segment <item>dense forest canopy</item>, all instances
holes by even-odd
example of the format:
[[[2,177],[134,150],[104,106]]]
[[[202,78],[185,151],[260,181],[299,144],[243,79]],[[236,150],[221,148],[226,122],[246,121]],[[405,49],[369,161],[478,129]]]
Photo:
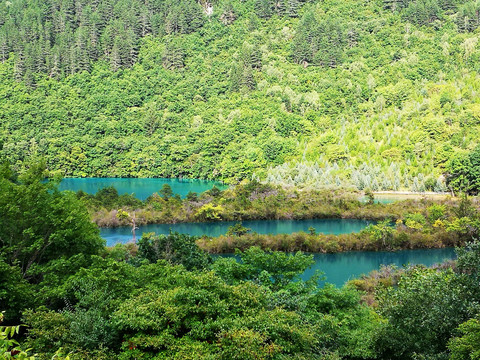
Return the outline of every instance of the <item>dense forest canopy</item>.
[[[211,178],[232,182],[255,176],[273,183],[315,187],[349,185],[360,188],[420,191],[458,189],[478,192],[467,174],[456,165],[469,158],[478,141],[480,119],[478,26],[480,19],[480,3],[470,0],[382,0],[370,1],[230,0],[206,2],[190,0],[51,0],[45,1],[1,0],[0,9],[0,154],[15,165],[37,154],[46,157],[49,168],[61,170],[64,176],[151,176]]]

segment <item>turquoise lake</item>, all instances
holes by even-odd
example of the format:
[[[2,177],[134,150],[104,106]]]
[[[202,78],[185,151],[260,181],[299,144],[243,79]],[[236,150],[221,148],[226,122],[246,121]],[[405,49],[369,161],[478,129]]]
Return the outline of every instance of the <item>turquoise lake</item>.
[[[302,278],[306,280],[312,276],[317,269],[325,274],[327,283],[331,283],[337,286],[341,286],[347,281],[358,277],[363,274],[367,274],[373,270],[379,269],[381,265],[388,265],[393,264],[399,267],[410,264],[421,264],[429,266],[455,258],[455,253],[453,248],[446,248],[442,249],[431,249],[405,250],[393,252],[388,252],[384,251],[378,252],[348,252],[332,254],[314,254],[315,264],[303,274]],[[325,283],[322,280],[321,284]]]
[[[101,189],[110,186],[114,186],[117,190],[119,194],[133,194],[141,200],[144,200],[154,193],[159,191],[164,184],[169,184],[174,192],[184,198],[190,191],[200,193],[211,189],[214,185],[223,190],[229,187],[219,182],[203,180],[189,179],[145,178],[64,178],[59,187],[60,190],[83,191],[90,194],[94,194]]]
[[[262,234],[289,234],[302,231],[307,232],[310,227],[314,227],[317,233],[334,234],[340,234],[358,232],[372,222],[354,219],[308,219],[306,220],[265,220],[243,221],[242,224],[253,231]],[[154,232],[158,234],[168,234],[170,230],[195,236],[200,236],[205,235],[213,237],[219,236],[225,234],[230,226],[234,225],[238,222],[209,222],[205,223],[188,223],[166,224],[153,224],[140,226],[136,232],[137,238],[141,237],[141,233]],[[101,235],[107,242],[107,246],[112,246],[117,243],[126,243],[132,239],[131,227],[119,227],[115,228],[100,228]]]

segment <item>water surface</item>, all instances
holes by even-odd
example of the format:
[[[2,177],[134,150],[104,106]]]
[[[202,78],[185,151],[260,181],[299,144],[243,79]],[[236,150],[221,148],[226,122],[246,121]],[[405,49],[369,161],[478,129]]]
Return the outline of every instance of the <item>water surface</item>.
[[[312,276],[316,270],[324,272],[326,277],[326,282],[341,286],[347,281],[358,277],[363,274],[367,274],[373,270],[379,269],[381,265],[388,265],[393,264],[399,267],[410,264],[422,264],[428,266],[450,260],[455,258],[455,253],[453,248],[446,248],[442,249],[431,249],[405,250],[393,252],[379,251],[381,252],[348,252],[332,254],[314,254],[315,264],[303,274],[302,279],[306,280]]]
[[[170,185],[174,193],[184,197],[190,192],[200,193],[211,189],[214,185],[223,190],[228,187],[219,182],[203,180],[174,178],[176,179],[158,178],[64,178],[59,187],[60,190],[68,190],[77,191],[81,190],[90,194],[94,194],[99,190],[106,187],[111,186],[115,187],[119,194],[133,194],[142,201],[154,193],[159,191],[165,183]]]
[[[358,232],[373,222],[355,219],[308,219],[306,220],[255,220],[241,222],[244,226],[260,234],[289,234],[302,231],[307,233],[310,227],[314,227],[317,233],[332,234],[338,235],[340,234]],[[204,235],[215,237],[225,234],[229,227],[238,222],[208,222],[206,223],[188,223],[166,224],[153,224],[141,226],[136,230],[137,238],[141,237],[141,233],[153,232],[160,234],[168,234],[170,230],[194,236],[200,236]],[[107,240],[107,246],[112,246],[117,243],[126,243],[132,239],[131,227],[119,227],[117,228],[101,228],[100,231],[102,237]]]

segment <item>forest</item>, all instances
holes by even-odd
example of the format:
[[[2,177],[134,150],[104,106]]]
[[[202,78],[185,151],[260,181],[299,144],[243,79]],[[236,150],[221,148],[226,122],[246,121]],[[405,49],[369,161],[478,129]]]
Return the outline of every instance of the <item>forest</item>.
[[[207,2],[162,0],[1,0],[0,5],[0,147],[2,155],[19,169],[21,162],[37,155],[46,158],[49,167],[68,177],[185,177],[220,180],[232,184],[251,177],[277,184],[311,188],[342,187],[377,190],[448,191],[478,192],[480,167],[478,141],[480,118],[478,65],[480,53],[478,47],[479,2],[460,0],[323,0],[228,0]]]

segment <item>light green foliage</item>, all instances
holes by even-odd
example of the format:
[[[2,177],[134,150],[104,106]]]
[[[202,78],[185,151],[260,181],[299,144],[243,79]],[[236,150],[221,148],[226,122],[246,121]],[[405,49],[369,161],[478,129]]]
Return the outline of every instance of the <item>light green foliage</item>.
[[[374,240],[380,243],[385,247],[392,246],[394,232],[394,228],[392,226],[390,219],[386,219],[374,225],[372,224],[368,225],[363,231],[368,233],[372,236]]]
[[[477,319],[471,319],[466,322],[461,324],[458,329],[460,335],[450,340],[448,346],[451,353],[449,359],[452,360],[476,360],[480,359],[480,321]]]
[[[173,196],[173,191],[170,185],[168,184],[164,184],[158,193],[164,200],[168,200],[169,198]]]
[[[199,208],[195,215],[198,220],[203,221],[209,221],[220,220],[220,214],[224,208],[220,205],[214,206],[213,204],[209,203],[208,203]]]
[[[411,229],[422,230],[423,228],[426,224],[427,223],[425,218],[422,214],[418,213],[415,213],[411,214],[407,214],[405,217],[405,225]]]
[[[460,198],[457,206],[452,209],[455,215],[450,221],[446,222],[446,227],[445,225],[447,231],[456,233],[466,241],[470,241],[477,238],[480,233],[480,220],[478,211],[474,207],[470,198],[469,198],[465,192]]]
[[[236,255],[240,257],[241,261],[239,262],[234,258],[222,258],[217,260],[213,266],[214,271],[222,277],[226,282],[234,284],[244,280],[249,280],[267,287],[277,290],[285,286],[295,279],[313,264],[313,256],[309,256],[305,255],[300,252],[291,255],[281,252],[266,252],[257,247],[252,247],[242,252],[237,252]]]
[[[3,359],[33,360],[34,360],[36,356],[31,356],[28,354],[32,349],[23,350],[20,345],[13,337],[20,332],[20,326],[0,326],[0,357]],[[3,319],[3,315],[0,315],[0,323]]]
[[[446,214],[446,210],[445,205],[437,204],[433,204],[435,205],[430,206],[427,208],[428,216],[428,221],[433,224],[436,221],[443,218]]]

